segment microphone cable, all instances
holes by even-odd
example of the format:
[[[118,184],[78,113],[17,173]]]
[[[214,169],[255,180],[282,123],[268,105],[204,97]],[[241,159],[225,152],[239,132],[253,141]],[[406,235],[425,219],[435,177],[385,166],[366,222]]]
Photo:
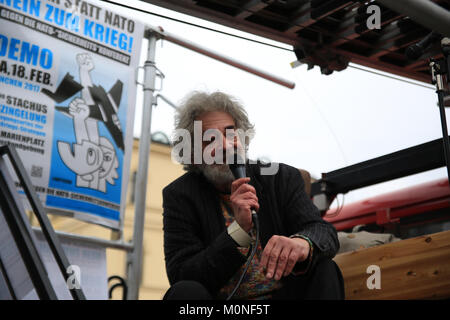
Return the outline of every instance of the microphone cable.
[[[253,209],[252,211],[252,220],[255,226],[256,234],[256,238],[254,246],[252,248],[251,253],[247,261],[243,272],[238,282],[231,293],[230,294],[227,298],[226,301],[230,300],[236,292],[238,288],[239,288],[244,277],[249,267],[249,266],[253,259],[259,244],[259,222],[258,217],[255,211]]]

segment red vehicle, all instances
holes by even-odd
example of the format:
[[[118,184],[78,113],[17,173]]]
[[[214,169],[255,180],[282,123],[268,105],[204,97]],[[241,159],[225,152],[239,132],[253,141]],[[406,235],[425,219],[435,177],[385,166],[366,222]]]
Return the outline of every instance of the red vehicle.
[[[447,230],[450,230],[450,190],[448,179],[444,178],[442,179],[425,183],[400,190],[376,196],[369,199],[363,200],[346,205],[340,209],[335,213],[337,209],[331,209],[323,218],[334,225],[338,231],[345,231],[350,232],[355,226],[364,225],[366,230],[377,232],[387,232],[392,233],[399,238],[404,239]]]

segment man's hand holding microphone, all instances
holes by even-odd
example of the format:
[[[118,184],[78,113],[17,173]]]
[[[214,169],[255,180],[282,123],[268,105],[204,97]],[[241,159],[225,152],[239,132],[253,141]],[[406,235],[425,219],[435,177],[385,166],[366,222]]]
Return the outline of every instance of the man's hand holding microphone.
[[[273,235],[269,240],[263,251],[260,263],[260,266],[264,269],[267,278],[274,278],[278,281],[281,277],[289,275],[292,271],[296,263],[307,259],[310,251],[310,245],[307,240],[300,238],[291,238],[283,236]],[[259,208],[258,198],[254,187],[249,184],[250,178],[245,177],[236,179],[232,184],[230,200],[235,220],[244,231],[248,233],[252,230],[253,226],[252,217],[252,210],[258,212]]]

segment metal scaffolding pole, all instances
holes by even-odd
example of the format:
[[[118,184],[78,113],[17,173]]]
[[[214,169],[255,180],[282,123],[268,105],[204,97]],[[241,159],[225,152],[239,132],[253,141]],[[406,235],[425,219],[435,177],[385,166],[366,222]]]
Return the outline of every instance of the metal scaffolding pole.
[[[391,9],[401,14],[405,14],[415,21],[429,29],[440,33],[444,36],[450,37],[450,12],[429,0],[377,0],[382,4]]]
[[[130,254],[130,259],[132,262],[128,269],[128,295],[127,300],[137,300],[139,296],[139,286],[141,281],[143,248],[143,240],[145,220],[147,181],[151,136],[151,125],[152,111],[154,96],[156,72],[155,61],[155,54],[157,37],[155,33],[151,32],[147,32],[148,41],[147,58],[144,65],[144,80],[143,89],[144,93],[143,100],[143,113],[139,148],[138,169],[136,179],[136,195],[133,238],[132,243],[134,248]]]
[[[161,27],[157,27],[157,28],[149,26],[150,30],[154,31],[160,38],[171,42],[201,54],[222,62],[237,68],[253,74],[257,76],[276,83],[290,89],[295,89],[295,83],[289,80],[285,79],[273,74],[267,72],[250,65],[227,56],[223,54],[218,52],[202,46],[191,41],[165,31]]]

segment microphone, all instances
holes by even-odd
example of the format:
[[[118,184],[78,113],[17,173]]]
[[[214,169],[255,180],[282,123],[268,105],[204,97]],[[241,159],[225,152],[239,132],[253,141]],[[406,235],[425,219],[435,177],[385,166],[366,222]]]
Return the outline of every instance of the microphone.
[[[233,156],[233,160],[232,163],[228,164],[230,169],[233,174],[235,178],[235,179],[244,178],[246,177],[246,174],[245,163],[242,158],[239,154],[235,153]],[[251,209],[252,219],[254,223],[257,218],[256,213],[256,212],[252,207]]]
[[[236,179],[242,178],[246,177],[246,174],[245,163],[242,158],[239,154],[235,153],[233,156],[232,163],[229,164],[229,167],[235,178]]]
[[[423,39],[417,43],[410,46],[406,49],[405,53],[407,57],[414,60],[417,59],[424,54],[427,49],[430,45],[436,41],[440,40],[441,36],[442,37],[440,33],[435,32],[431,32]]]

